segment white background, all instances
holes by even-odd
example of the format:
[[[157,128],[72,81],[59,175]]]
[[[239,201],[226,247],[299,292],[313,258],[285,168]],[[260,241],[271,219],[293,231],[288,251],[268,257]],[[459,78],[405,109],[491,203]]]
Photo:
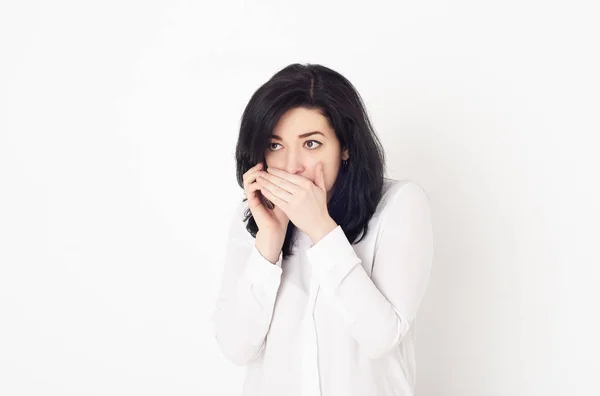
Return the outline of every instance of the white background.
[[[594,2],[492,1],[349,2],[345,1],[92,1],[1,1],[0,16],[0,395],[239,395],[244,371],[222,357],[214,340],[210,316],[219,281],[226,225],[239,198],[233,156],[241,113],[254,90],[282,67],[294,62],[320,63],[343,73],[360,91],[388,155],[388,177],[413,179],[427,191],[433,213],[436,254],[429,288],[418,318],[417,391],[420,396],[545,395],[597,395],[600,296],[598,150],[600,95],[598,41],[600,33]]]

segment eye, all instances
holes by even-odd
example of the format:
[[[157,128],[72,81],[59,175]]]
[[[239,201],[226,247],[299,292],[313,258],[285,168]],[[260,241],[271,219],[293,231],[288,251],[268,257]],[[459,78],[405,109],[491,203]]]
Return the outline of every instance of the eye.
[[[315,140],[309,140],[305,142],[307,143],[306,144],[310,143],[314,143],[312,144],[310,145],[312,146],[307,148],[311,149],[315,149],[322,145],[323,144]],[[319,145],[315,147],[314,148],[314,144],[315,143]]]
[[[270,143],[268,146],[268,150],[271,151],[276,151],[276,149],[273,149],[272,146],[274,145],[278,146],[276,145],[279,145],[279,143]]]
[[[322,144],[321,142],[314,140],[309,140],[305,142],[305,145],[311,150],[313,150],[321,146]],[[273,142],[268,144],[268,149],[270,151],[276,151],[280,149],[275,148],[281,144]],[[316,144],[317,146],[314,145]]]

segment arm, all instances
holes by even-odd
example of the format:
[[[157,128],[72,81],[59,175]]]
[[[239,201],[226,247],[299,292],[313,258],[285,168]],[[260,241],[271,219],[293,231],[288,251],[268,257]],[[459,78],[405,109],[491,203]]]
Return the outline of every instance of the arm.
[[[215,325],[216,339],[224,355],[235,364],[244,365],[257,357],[263,349],[265,338],[271,322],[276,296],[280,284],[282,256],[281,252],[275,265],[262,256],[256,246],[256,242],[246,230],[242,218],[244,205],[240,203],[230,225],[223,264],[223,270],[220,289],[218,294],[212,319]]]
[[[399,343],[407,332],[426,290],[433,257],[433,236],[430,212],[426,195],[416,183],[408,183],[395,192],[382,214],[383,222],[379,232],[371,277],[366,272],[340,226],[337,227],[308,250],[307,255],[315,274],[319,278],[321,290],[328,295],[341,315],[350,333],[371,358],[375,359],[384,355]]]

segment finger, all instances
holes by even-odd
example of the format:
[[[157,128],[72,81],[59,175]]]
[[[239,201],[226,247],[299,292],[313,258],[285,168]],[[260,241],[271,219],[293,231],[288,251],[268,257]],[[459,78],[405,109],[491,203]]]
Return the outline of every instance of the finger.
[[[251,202],[252,206],[254,206],[262,204],[258,196],[257,191],[260,191],[261,187],[261,185],[255,182],[255,183],[250,184],[246,190],[245,188],[247,198],[250,204]]]
[[[315,183],[318,187],[324,191],[326,191],[325,183],[324,178],[324,173],[323,164],[319,163],[317,167],[317,170],[315,179]]]
[[[292,183],[305,189],[309,188],[312,182],[306,178],[299,175],[292,174],[282,170],[270,167],[265,171],[273,175],[277,176],[287,181]]]
[[[264,179],[280,188],[280,189],[284,190],[290,194],[293,195],[297,193],[299,187],[295,184],[287,180],[274,175],[272,175],[266,172],[260,172],[259,176]]]
[[[260,190],[260,186],[256,183],[254,183],[252,188],[254,189],[253,193],[253,198],[250,200],[248,200],[248,206],[252,213],[253,217],[269,215],[267,214],[277,207],[271,202]]]
[[[258,175],[266,173],[267,172],[261,171],[263,170],[258,169],[244,175],[243,182],[245,187],[249,185],[255,181]]]
[[[263,166],[263,163],[261,162],[257,163],[257,164],[246,171],[243,176],[243,180],[246,180],[247,177],[252,174],[256,171],[258,170],[262,170]]]
[[[256,191],[261,189],[261,185],[259,183],[255,182],[248,186],[247,193],[250,194],[254,193]]]
[[[293,195],[289,192],[285,190],[263,177],[259,175],[257,178],[257,182],[265,188],[272,194],[276,196],[282,200],[288,202],[292,199]]]
[[[281,208],[283,210],[282,211],[286,212],[287,206],[287,202],[286,202],[280,198],[269,191],[266,187],[262,187],[261,189],[261,193],[268,199],[277,207]]]

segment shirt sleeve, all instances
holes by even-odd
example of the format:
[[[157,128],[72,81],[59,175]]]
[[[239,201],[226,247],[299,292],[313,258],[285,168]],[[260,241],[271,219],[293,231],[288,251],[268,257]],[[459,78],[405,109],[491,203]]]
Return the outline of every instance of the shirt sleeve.
[[[339,225],[306,252],[314,273],[318,277],[321,291],[329,297],[340,314],[349,332],[371,358],[382,357],[402,340],[414,319],[427,287],[434,252],[431,216],[426,194],[418,184],[410,181],[393,193],[382,213],[382,222],[377,236],[371,276],[369,276]]]
[[[228,238],[223,263],[223,269],[220,288],[212,317],[215,328],[216,339],[224,355],[235,364],[245,365],[257,357],[264,347],[265,338],[270,325],[277,293],[279,288],[282,271],[282,252],[275,265],[262,256],[255,246],[255,239],[249,234],[245,228],[246,223],[242,222],[245,204],[240,204],[237,209],[229,228]]]

